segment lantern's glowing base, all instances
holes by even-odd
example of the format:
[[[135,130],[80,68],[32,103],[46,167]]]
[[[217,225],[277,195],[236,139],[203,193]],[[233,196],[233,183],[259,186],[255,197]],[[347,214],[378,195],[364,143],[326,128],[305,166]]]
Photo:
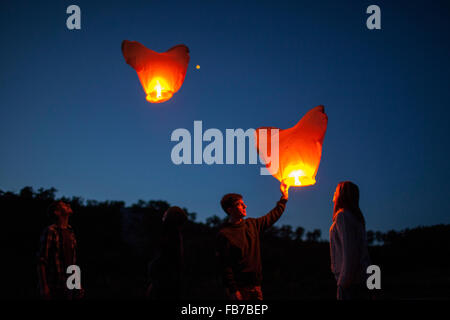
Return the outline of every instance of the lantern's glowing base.
[[[316,182],[315,178],[310,176],[306,175],[304,171],[300,169],[301,170],[296,170],[291,172],[288,176],[288,178],[284,180],[284,182],[288,187],[294,186],[294,187],[314,185]]]
[[[162,79],[153,79],[148,87],[151,91],[147,92],[146,100],[150,102],[151,103],[159,103],[164,102],[170,99],[173,95],[173,91],[166,89],[168,87],[164,80]]]
[[[150,92],[149,92],[146,97],[146,100],[151,103],[159,103],[164,102],[170,99],[173,95],[174,94],[170,91],[161,91],[161,94],[159,95],[154,91]]]

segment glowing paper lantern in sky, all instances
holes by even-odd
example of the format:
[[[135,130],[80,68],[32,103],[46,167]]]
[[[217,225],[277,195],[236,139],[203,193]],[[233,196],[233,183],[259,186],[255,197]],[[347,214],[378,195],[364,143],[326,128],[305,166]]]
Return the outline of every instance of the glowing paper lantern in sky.
[[[315,179],[321,158],[323,141],[327,126],[328,119],[323,106],[317,106],[309,111],[294,127],[276,132],[274,127],[261,127],[256,130],[256,137],[258,153],[265,162],[268,170],[274,177],[290,186],[303,186],[314,185],[316,181]],[[279,150],[279,155],[278,168],[275,168],[268,163],[273,155],[271,153],[270,146],[272,145],[271,140],[278,138]],[[265,145],[265,140],[267,141],[267,151],[260,149],[260,138],[262,144]],[[266,139],[263,138],[261,129],[266,129]]]
[[[122,52],[126,62],[128,64],[135,69],[142,85],[146,93],[146,100],[152,103],[159,103],[169,100],[181,87],[184,81],[190,57],[188,47],[184,45],[178,45],[173,47],[165,52],[161,53],[156,52],[147,48],[138,42],[125,40],[122,43]]]

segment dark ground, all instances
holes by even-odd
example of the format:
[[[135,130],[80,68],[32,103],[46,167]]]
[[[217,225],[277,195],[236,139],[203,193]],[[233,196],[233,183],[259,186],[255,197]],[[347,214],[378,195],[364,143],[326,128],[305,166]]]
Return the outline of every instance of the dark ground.
[[[82,272],[82,280],[86,293],[86,299],[142,299],[147,285],[147,267],[154,255],[156,243],[161,229],[161,216],[170,204],[163,201],[141,201],[126,209],[123,202],[107,202],[85,201],[79,198],[64,199],[70,203],[74,211],[71,223],[75,230],[79,246],[79,262]],[[372,263],[380,266],[382,290],[378,292],[377,298],[383,300],[412,299],[450,299],[450,225],[437,225],[407,230],[382,233],[370,232],[369,242],[378,244],[369,247]],[[335,282],[330,270],[329,243],[317,241],[320,234],[309,231],[304,239],[302,230],[292,231],[289,226],[271,227],[262,238],[262,253],[264,278],[263,291],[266,299],[281,300],[324,299],[335,300]],[[54,200],[56,189],[34,191],[27,186],[18,194],[0,191],[0,208],[2,223],[2,298],[13,299],[38,299],[36,265],[36,256],[41,232],[50,222],[47,213],[47,206]],[[184,229],[185,259],[185,282],[182,296],[191,300],[216,300],[224,297],[217,271],[214,250],[215,237],[221,220],[216,217],[209,218],[207,223],[195,223],[195,213],[187,213],[190,219]]]

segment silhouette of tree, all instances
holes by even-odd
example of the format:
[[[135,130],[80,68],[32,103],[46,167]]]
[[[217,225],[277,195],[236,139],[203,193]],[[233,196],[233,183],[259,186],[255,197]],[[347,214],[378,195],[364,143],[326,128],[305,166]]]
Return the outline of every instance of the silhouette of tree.
[[[321,231],[318,229],[316,229],[311,232],[307,232],[306,235],[308,243],[309,242],[317,242],[319,239],[321,235]]]
[[[33,199],[34,197],[34,191],[32,187],[31,186],[27,186],[27,187],[22,188],[20,192],[19,196],[24,199]]]
[[[197,214],[198,213],[192,212],[187,212],[188,220],[194,222],[196,220]]]
[[[384,234],[382,232],[378,231],[376,231],[375,234],[375,238],[378,243],[383,244],[384,242]]]
[[[140,198],[136,204],[132,204],[132,209],[137,209],[135,210],[146,207],[147,205],[147,203],[143,200],[141,199]]]
[[[188,218],[188,221],[194,222],[196,220],[197,214],[198,213],[193,212],[189,212],[189,210],[188,209],[184,207],[183,209],[186,213]]]
[[[90,207],[94,207],[98,206],[98,201],[94,200],[87,200],[86,202],[86,206]]]
[[[384,243],[390,245],[394,243],[395,241],[399,239],[401,235],[395,231],[393,230],[391,230],[387,232],[384,237]]]
[[[223,223],[225,219],[222,219],[216,215],[213,216],[206,219],[206,225],[211,228],[217,228]]]
[[[269,239],[278,238],[279,232],[279,228],[274,225],[273,225],[267,229],[266,230],[263,234],[263,237]]]
[[[305,230],[304,228],[299,226],[299,227],[296,228],[295,233],[294,239],[301,242],[304,235]]]
[[[288,225],[284,225],[280,227],[278,231],[278,236],[283,239],[288,239],[288,240],[292,239],[293,235],[292,226]]]
[[[81,197],[77,197],[75,196],[71,198],[69,202],[71,204],[72,208],[79,208],[83,206],[84,204],[84,199]]]
[[[36,196],[38,200],[49,201],[54,201],[55,199],[55,195],[57,191],[58,190],[53,187],[49,189],[39,188]]]
[[[366,232],[367,241],[368,245],[372,245],[375,239],[375,235],[374,231],[370,230]]]
[[[149,201],[148,200],[147,207],[149,208],[155,212],[164,213],[170,206],[168,202],[160,200],[156,201],[153,200]]]

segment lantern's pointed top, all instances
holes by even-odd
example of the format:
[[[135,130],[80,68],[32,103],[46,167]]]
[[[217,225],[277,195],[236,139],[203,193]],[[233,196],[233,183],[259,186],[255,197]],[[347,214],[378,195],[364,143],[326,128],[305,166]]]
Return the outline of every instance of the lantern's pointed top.
[[[300,119],[294,127],[295,128],[301,125],[302,125],[302,123],[306,121],[311,121],[306,119],[312,118],[316,118],[317,120],[317,114],[319,113],[323,114],[321,118],[326,121],[328,120],[328,118],[325,112],[325,109],[323,105],[319,105],[310,110],[305,114],[303,118]]]
[[[171,48],[166,51],[167,53],[171,53],[180,51],[186,54],[188,54],[190,53],[189,49],[186,45],[182,44],[180,44]]]

